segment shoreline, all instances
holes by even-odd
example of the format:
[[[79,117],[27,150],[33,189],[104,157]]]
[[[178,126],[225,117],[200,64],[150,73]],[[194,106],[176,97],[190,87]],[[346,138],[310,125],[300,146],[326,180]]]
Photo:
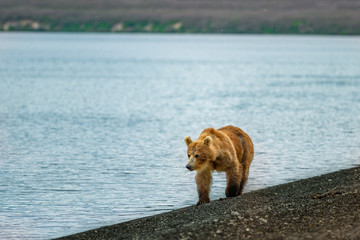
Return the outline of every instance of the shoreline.
[[[197,207],[191,206],[152,216],[137,219],[113,225],[103,227],[59,238],[58,239],[170,239],[298,239],[360,239],[360,166],[314,177],[250,192],[234,198],[215,200]]]
[[[151,31],[153,32],[139,30],[139,31],[121,31],[116,32],[112,31],[91,30],[87,31],[80,29],[69,30],[67,29],[52,29],[42,30],[36,29],[20,28],[8,30],[4,30],[0,23],[0,33],[71,33],[80,33],[78,34],[87,33],[96,33],[119,34],[160,34],[183,35],[187,35],[191,34],[200,35],[253,35],[276,36],[280,35],[289,36],[352,36],[357,37],[355,36],[360,36],[360,32],[330,32],[332,31],[326,32],[322,32],[318,31],[302,33],[302,32],[279,31],[277,32],[264,32],[258,31],[260,32],[252,31],[241,32],[231,31],[226,32],[208,31],[185,31],[181,32],[169,31]]]
[[[333,0],[305,1],[295,1],[277,0],[275,5],[272,1],[261,0],[253,1],[249,0],[237,1],[230,0],[216,1],[203,1],[199,0],[187,1],[177,1],[155,0],[128,2],[124,0],[82,1],[41,1],[43,2],[21,0],[13,1],[0,0],[0,30],[8,31],[25,30],[30,31],[103,32],[167,32],[190,33],[263,33],[273,34],[278,33],[323,34],[360,35],[360,3],[356,1],[337,1]]]

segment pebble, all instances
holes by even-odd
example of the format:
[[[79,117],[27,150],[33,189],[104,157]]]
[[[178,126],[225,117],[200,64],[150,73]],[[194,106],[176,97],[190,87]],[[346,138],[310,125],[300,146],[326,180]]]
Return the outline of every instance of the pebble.
[[[260,221],[264,223],[268,223],[268,221],[267,220],[263,218],[259,218]]]
[[[232,211],[231,214],[232,215],[236,216],[240,216],[240,213],[236,211]]]
[[[235,226],[237,225],[236,221],[232,220],[230,220],[229,223],[230,225]]]

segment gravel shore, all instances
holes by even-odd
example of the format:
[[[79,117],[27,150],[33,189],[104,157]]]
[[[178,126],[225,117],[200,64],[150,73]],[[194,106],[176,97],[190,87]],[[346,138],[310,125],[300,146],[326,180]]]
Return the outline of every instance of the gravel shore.
[[[130,221],[64,237],[59,239],[360,239],[360,167],[349,169],[277,186],[244,194],[235,198],[213,201],[209,204],[188,207],[162,214]]]

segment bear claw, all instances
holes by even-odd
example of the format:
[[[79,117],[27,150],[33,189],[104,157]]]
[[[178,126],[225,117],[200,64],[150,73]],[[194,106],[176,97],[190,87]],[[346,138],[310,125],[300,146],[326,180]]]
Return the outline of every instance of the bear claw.
[[[198,206],[205,203],[209,203],[211,201],[198,201],[198,203],[196,205]]]

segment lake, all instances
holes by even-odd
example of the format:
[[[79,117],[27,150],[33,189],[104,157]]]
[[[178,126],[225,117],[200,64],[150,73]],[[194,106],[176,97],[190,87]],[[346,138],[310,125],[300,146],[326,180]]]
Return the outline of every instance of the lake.
[[[0,33],[0,239],[49,239],[196,204],[197,196],[194,174],[186,169],[187,157],[184,137],[189,135],[195,140],[204,128],[231,125],[239,126],[252,137],[255,147],[255,154],[245,192],[360,165],[360,37],[346,36],[234,35],[110,34],[27,33]],[[215,173],[210,197],[212,201],[225,196],[225,173]]]

